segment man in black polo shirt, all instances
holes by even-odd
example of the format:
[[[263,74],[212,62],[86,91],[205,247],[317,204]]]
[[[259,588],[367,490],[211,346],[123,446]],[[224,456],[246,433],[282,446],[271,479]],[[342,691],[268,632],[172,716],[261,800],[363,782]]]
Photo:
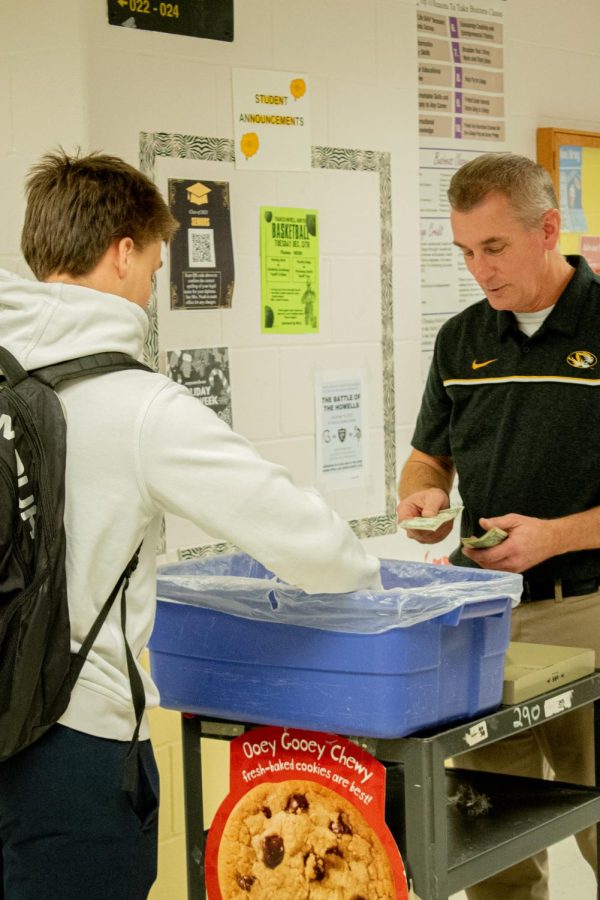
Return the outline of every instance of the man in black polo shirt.
[[[446,322],[439,333],[409,456],[400,477],[398,517],[431,516],[450,505],[449,495],[456,472],[463,504],[462,536],[479,535],[494,525],[509,534],[503,542],[489,549],[457,549],[450,557],[454,564],[523,573],[523,603],[513,611],[512,640],[592,647],[600,660],[600,457],[600,282],[582,257],[563,257],[558,248],[560,212],[549,174],[529,159],[511,154],[485,154],[466,164],[454,175],[448,192],[454,241],[486,297]],[[469,755],[469,766],[534,777],[547,777],[549,765],[558,780],[594,784],[593,712],[587,707],[515,737]],[[548,897],[546,852],[467,890],[469,900],[544,900]],[[450,521],[433,533],[413,529],[407,535],[423,543],[438,543],[453,529]],[[577,837],[583,856],[596,868],[594,829],[590,829]]]

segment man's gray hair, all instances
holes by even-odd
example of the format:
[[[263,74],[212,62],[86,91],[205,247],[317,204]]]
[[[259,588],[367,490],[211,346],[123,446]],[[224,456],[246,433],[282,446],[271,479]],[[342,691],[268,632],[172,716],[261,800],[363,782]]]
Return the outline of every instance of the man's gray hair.
[[[448,197],[451,207],[458,212],[469,212],[490,194],[497,193],[505,195],[510,203],[517,219],[526,227],[534,228],[539,225],[544,213],[553,208],[558,208],[558,202],[550,174],[543,167],[526,157],[509,153],[487,153],[479,156],[462,166],[452,177],[448,191]]]

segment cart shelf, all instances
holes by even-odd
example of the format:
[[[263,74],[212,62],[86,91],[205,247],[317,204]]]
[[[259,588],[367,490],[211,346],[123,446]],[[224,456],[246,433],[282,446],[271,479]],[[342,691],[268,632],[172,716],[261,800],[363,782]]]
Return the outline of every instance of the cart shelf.
[[[450,756],[460,762],[460,754],[484,746],[593,702],[596,755],[596,784],[600,785],[600,670],[591,675],[515,706],[506,706],[473,721],[460,723],[444,730],[394,739],[350,738],[388,766],[386,818],[400,848],[410,880],[420,900],[446,900],[451,895],[587,827],[600,822],[600,789],[589,787],[461,769],[446,765]],[[201,737],[229,740],[251,728],[250,724],[182,715],[188,880],[188,898],[198,900],[204,896],[204,850],[205,832],[203,823]],[[491,808],[488,815],[469,817],[448,802],[462,783],[489,797]]]

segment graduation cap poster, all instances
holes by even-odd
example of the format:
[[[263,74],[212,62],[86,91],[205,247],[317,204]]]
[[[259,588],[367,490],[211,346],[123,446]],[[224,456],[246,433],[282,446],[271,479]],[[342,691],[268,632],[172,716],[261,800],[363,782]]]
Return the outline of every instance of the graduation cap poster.
[[[181,226],[170,244],[170,301],[171,309],[201,310],[231,307],[234,287],[234,265],[231,226],[229,184],[224,182],[177,179],[168,179],[169,208]]]

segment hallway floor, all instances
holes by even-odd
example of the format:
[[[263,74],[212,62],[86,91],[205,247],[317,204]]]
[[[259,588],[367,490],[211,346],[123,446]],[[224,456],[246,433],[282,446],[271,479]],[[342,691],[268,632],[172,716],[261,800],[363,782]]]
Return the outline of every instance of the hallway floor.
[[[580,855],[574,838],[571,837],[551,847],[549,851],[550,867],[550,900],[596,900],[596,886],[594,877],[590,868]],[[466,895],[463,891],[452,896],[449,900],[466,900]]]

